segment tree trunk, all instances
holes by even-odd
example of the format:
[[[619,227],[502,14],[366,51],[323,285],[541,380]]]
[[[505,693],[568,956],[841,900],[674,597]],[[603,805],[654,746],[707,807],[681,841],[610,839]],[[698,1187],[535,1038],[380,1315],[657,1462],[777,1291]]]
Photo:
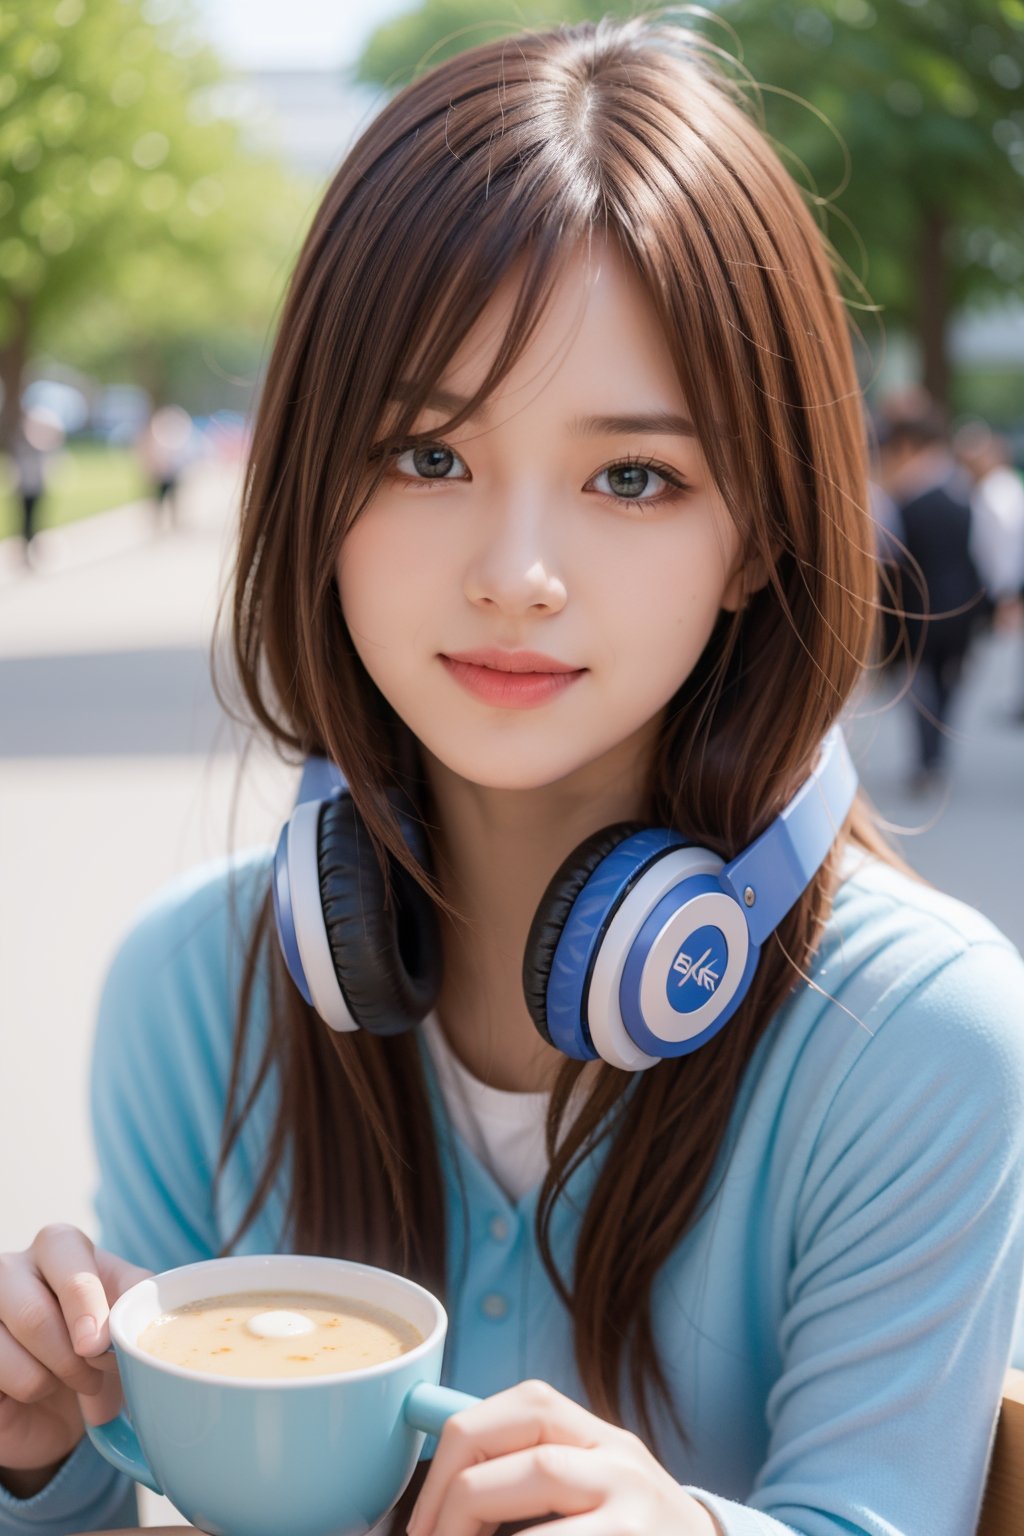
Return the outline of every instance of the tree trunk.
[[[921,351],[922,382],[933,399],[948,411],[950,404],[950,368],[947,347],[947,332],[949,317],[949,303],[944,245],[947,223],[945,212],[938,208],[927,208],[920,233],[918,268],[918,335]]]
[[[27,360],[30,329],[30,299],[26,296],[18,296],[9,300],[12,318],[11,328],[6,343],[0,347],[0,383],[3,389],[3,401],[0,407],[0,450],[10,450],[13,444],[15,432],[20,420],[20,404],[23,385],[22,381]]]

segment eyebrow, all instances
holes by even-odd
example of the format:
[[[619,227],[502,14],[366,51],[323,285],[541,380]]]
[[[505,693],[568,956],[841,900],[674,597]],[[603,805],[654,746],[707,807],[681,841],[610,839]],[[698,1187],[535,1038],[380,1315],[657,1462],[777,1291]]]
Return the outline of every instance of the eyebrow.
[[[567,421],[568,434],[573,437],[650,433],[693,437],[697,436],[695,426],[687,419],[671,412],[656,409],[636,413],[578,416]],[[436,388],[427,396],[426,407],[454,414],[466,405],[466,399],[441,388]],[[392,398],[406,402],[410,397],[414,386],[409,383],[399,383],[392,392]],[[484,420],[490,413],[486,401],[477,414]]]

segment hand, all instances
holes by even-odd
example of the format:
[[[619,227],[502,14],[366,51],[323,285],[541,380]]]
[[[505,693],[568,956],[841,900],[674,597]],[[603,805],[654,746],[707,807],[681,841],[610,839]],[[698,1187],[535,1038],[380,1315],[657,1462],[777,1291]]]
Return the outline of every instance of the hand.
[[[0,1478],[17,1496],[26,1497],[49,1479],[29,1475],[56,1468],[82,1439],[85,1422],[102,1424],[118,1413],[122,1398],[115,1355],[105,1353],[109,1344],[108,1309],[121,1293],[151,1273],[96,1247],[86,1235],[70,1225],[50,1225],[42,1228],[26,1251],[0,1254]],[[87,1317],[96,1325],[91,1339],[77,1340],[76,1329]]]
[[[527,1381],[458,1413],[446,1422],[408,1525],[409,1536],[493,1536],[500,1525],[555,1513],[566,1518],[531,1528],[533,1536],[720,1536],[719,1527],[708,1511],[677,1484],[633,1433],[608,1424],[542,1381]]]

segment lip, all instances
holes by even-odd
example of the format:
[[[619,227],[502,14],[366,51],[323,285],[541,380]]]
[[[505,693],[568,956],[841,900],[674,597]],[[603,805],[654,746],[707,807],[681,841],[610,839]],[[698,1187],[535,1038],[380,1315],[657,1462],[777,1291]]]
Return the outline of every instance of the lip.
[[[509,651],[491,647],[456,653],[447,653],[445,659],[505,672],[518,673],[539,673],[560,674],[576,672],[582,670],[539,652],[527,650]]]
[[[451,677],[466,691],[484,703],[502,708],[525,709],[536,707],[568,689],[584,675],[587,669],[566,669],[560,665],[559,670],[517,671],[466,661],[460,657],[441,655],[440,660]],[[518,653],[519,659],[532,653]],[[550,664],[552,658],[541,658]]]

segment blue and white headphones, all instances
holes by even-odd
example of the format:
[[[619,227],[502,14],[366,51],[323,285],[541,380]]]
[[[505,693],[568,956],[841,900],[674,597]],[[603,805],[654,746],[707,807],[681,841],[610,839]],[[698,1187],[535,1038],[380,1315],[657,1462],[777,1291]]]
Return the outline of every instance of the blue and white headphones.
[[[690,1053],[712,1038],[738,1009],[753,979],[762,945],[798,900],[824,861],[851,807],[859,782],[842,733],[836,726],[826,738],[814,771],[771,825],[729,864],[672,830],[623,821],[592,834],[565,859],[546,889],[530,928],[522,970],[526,1005],[541,1036],[568,1056],[635,1071]],[[273,895],[278,936],[289,973],[303,997],[332,1029],[390,1035],[421,1023],[436,1003],[441,981],[440,936],[432,900],[402,867],[392,862],[393,907],[384,912],[382,879],[370,839],[338,767],[321,756],[305,763],[293,813],[281,833],[275,854]],[[388,793],[412,852],[428,868],[429,853],[422,830],[393,790]]]

